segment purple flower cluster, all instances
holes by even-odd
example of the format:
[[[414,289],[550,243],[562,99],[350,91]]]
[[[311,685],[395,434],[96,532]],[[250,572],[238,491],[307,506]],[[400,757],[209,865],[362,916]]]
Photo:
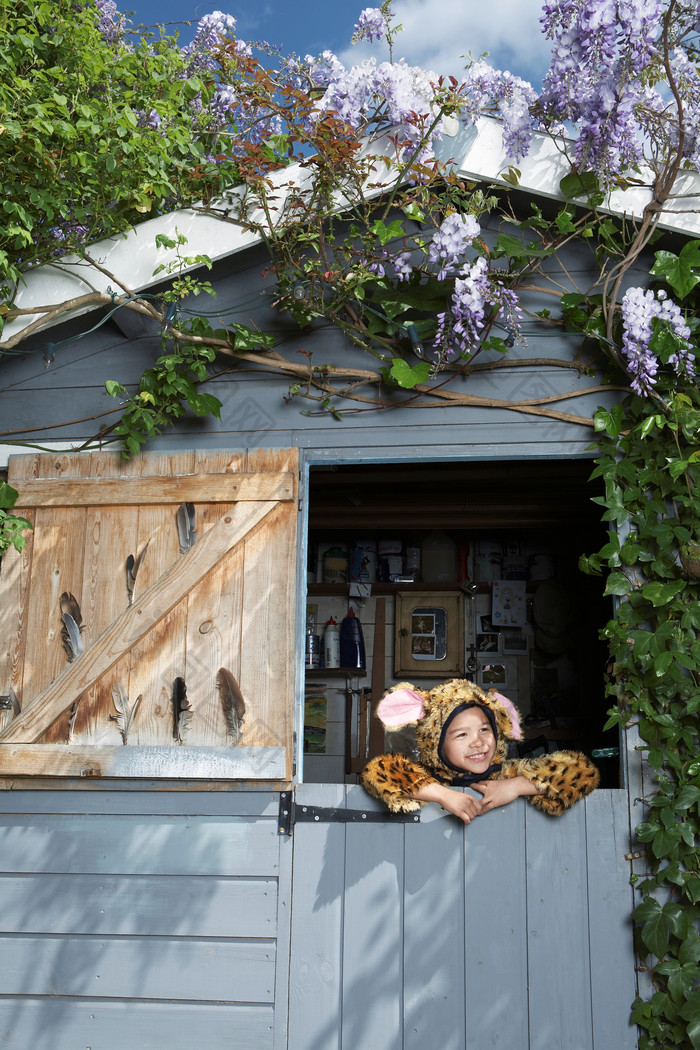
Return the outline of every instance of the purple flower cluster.
[[[122,15],[118,15],[116,3],[112,0],[96,0],[95,6],[99,14],[99,19],[98,26],[99,30],[109,43],[114,43],[118,41],[122,34],[124,26],[124,19]]]
[[[456,279],[454,292],[448,309],[437,315],[438,326],[434,342],[437,359],[450,358],[468,353],[478,339],[480,330],[483,326],[485,309],[489,295],[489,280],[487,259],[480,257],[470,266],[464,266],[463,276]]]
[[[402,252],[393,257],[392,262],[396,279],[400,282],[409,279],[413,271],[413,264],[411,256],[409,252]]]
[[[544,4],[542,23],[545,34],[552,39],[552,62],[544,82],[539,102],[548,120],[570,122],[578,128],[575,161],[580,170],[593,169],[608,183],[626,169],[642,161],[642,144],[639,133],[639,111],[648,94],[643,84],[643,71],[656,56],[664,5],[662,0],[553,0]]]
[[[324,52],[320,59],[314,60],[309,56],[311,82],[326,88],[324,94],[317,103],[317,113],[332,111],[353,129],[365,131],[370,124],[378,132],[390,131],[402,144],[399,150],[399,162],[407,161],[438,114],[434,85],[437,79],[435,74],[417,67],[410,67],[403,59],[395,63],[385,62],[377,65],[373,58],[347,70],[331,52]],[[415,158],[417,162],[428,163],[433,159],[432,146],[427,144]],[[440,136],[441,120],[434,131],[435,137]]]
[[[468,70],[461,91],[464,101],[460,115],[464,124],[474,124],[483,112],[492,112],[503,120],[504,143],[509,156],[517,162],[528,152],[536,122],[532,115],[531,108],[537,100],[536,93],[530,84],[507,71],[503,72],[495,70],[483,60],[472,64]]]
[[[683,126],[683,156],[696,170],[700,165],[700,78],[696,66],[683,50],[677,49],[670,58],[670,66],[676,86],[683,98],[684,115]],[[680,132],[677,116],[672,105],[668,105],[661,111],[661,117],[673,147],[677,149],[680,139]],[[661,106],[657,106],[657,111],[661,110]]]
[[[446,217],[439,228],[433,236],[429,251],[429,262],[440,267],[436,277],[441,280],[454,275],[464,263],[464,257],[467,249],[480,232],[479,224],[473,215],[460,214],[455,212]]]
[[[203,16],[199,21],[195,35],[191,43],[182,49],[184,55],[190,59],[190,72],[197,70],[212,70],[217,67],[212,57],[212,53],[221,43],[224,38],[234,35],[236,20],[233,16],[215,11]]]
[[[88,227],[83,224],[75,222],[69,222],[64,225],[51,227],[49,231],[57,246],[51,253],[54,258],[58,258],[70,251],[71,247],[83,243],[87,238],[89,232]]]
[[[388,9],[385,15],[380,8],[366,8],[361,13],[351,42],[381,40],[386,34],[389,21],[394,14]]]
[[[156,109],[152,109],[148,113],[143,110],[135,110],[138,121],[138,125],[141,127],[148,127],[154,129],[158,129],[162,123],[161,118]]]
[[[487,309],[494,320],[500,314],[506,315],[508,331],[513,335],[520,334],[520,309],[517,294],[507,287],[490,272],[487,259],[481,255],[471,265],[465,264],[455,282],[454,291],[447,309],[437,315],[438,325],[434,341],[435,358],[439,362],[472,353],[481,336]]]
[[[654,320],[658,319],[684,343],[668,360],[676,373],[690,378],[694,377],[694,356],[690,351],[690,331],[677,304],[668,298],[662,289],[655,295],[653,291],[636,287],[628,290],[622,300],[621,309],[623,328],[622,350],[627,360],[627,368],[632,380],[630,386],[640,396],[649,395],[655,383],[660,363],[652,348],[652,340],[655,330]]]

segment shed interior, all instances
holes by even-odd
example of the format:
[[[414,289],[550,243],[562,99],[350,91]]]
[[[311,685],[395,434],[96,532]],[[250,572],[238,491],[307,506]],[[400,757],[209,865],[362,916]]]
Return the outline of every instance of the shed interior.
[[[605,697],[606,648],[598,633],[613,613],[601,577],[587,576],[578,567],[579,555],[595,553],[608,539],[599,507],[592,499],[603,491],[598,481],[588,481],[594,465],[588,459],[380,463],[312,467],[310,476],[306,671],[303,779],[308,782],[353,783],[368,757],[386,748],[411,750],[411,733],[386,735],[371,712],[385,690],[398,681],[411,681],[421,689],[451,677],[467,677],[507,694],[519,708],[525,725],[521,754],[566,748],[593,754],[605,787],[619,787],[619,744],[617,730],[602,732],[610,702]],[[365,650],[365,668],[323,666],[323,634],[331,617],[340,627],[350,608],[361,624]],[[427,553],[431,545],[440,549],[437,569]],[[414,570],[417,550],[423,564]]]

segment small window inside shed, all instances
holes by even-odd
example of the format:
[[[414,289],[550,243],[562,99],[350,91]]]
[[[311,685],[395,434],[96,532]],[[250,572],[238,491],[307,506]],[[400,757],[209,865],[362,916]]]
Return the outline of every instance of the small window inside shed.
[[[613,612],[600,577],[589,577],[578,569],[579,555],[596,552],[607,540],[600,507],[591,500],[601,492],[588,480],[594,464],[587,460],[453,462],[312,467],[310,478],[304,752],[305,782],[355,782],[368,757],[385,749],[410,749],[410,736],[387,739],[371,711],[388,687],[404,680],[426,689],[447,678],[467,677],[510,696],[524,717],[525,748],[536,754],[563,748],[585,751],[600,767],[603,787],[619,787],[618,735],[615,730],[602,733],[609,701],[605,698],[606,649],[598,634]],[[338,653],[335,626],[345,639]]]

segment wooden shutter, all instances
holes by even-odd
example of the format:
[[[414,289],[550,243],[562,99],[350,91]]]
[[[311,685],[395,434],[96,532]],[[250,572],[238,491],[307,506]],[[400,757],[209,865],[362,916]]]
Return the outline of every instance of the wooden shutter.
[[[17,511],[35,524],[23,554],[7,552],[0,569],[0,775],[107,776],[291,780],[292,767],[298,454],[295,450],[252,450],[243,452],[145,454],[125,463],[117,453],[41,454],[10,458],[9,481],[19,492]],[[220,667],[229,670],[240,685],[246,707],[242,738],[236,744],[227,723],[216,677]],[[70,663],[63,640],[60,595],[72,593],[81,610],[83,652]],[[194,505],[197,538],[192,548],[181,554],[176,515],[182,502]],[[192,718],[178,739],[173,697],[175,680],[183,679]],[[116,718],[115,689],[126,697],[129,708],[141,697],[125,742]],[[144,549],[130,605],[126,561]],[[14,696],[22,709],[13,712]]]

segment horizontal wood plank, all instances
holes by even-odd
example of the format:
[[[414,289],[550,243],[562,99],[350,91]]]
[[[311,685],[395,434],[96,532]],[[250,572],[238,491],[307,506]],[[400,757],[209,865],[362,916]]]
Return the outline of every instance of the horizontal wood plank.
[[[3,818],[0,824],[0,870],[9,873],[31,873],[139,875],[193,875],[277,877],[279,867],[279,834],[276,820],[214,817],[178,817],[118,815],[20,815]]]
[[[0,743],[0,776],[33,776],[151,778],[177,779],[204,778],[253,780],[281,780],[285,774],[286,752],[284,747],[258,747],[114,746],[43,744],[16,744]]]
[[[43,506],[122,506],[188,502],[199,503],[210,503],[271,500],[286,501],[293,499],[294,489],[294,475],[290,472],[250,473],[224,473],[160,477],[154,476],[44,479],[28,479],[21,482],[18,507],[25,508]]]
[[[0,999],[0,1025],[6,1050],[80,1050],[87,1047],[102,1050],[136,1050],[195,1050],[205,1044],[207,1050],[273,1050],[273,1012],[272,1005],[245,1005],[186,1003],[67,999],[57,996],[46,998],[22,997],[20,1009],[14,999]]]
[[[0,899],[3,903],[0,930],[3,934],[74,934],[187,937],[272,938],[277,932],[277,879],[228,878],[195,876],[139,876],[26,874],[22,875],[0,875]]]
[[[149,588],[40,694],[26,703],[21,713],[0,735],[0,741],[31,743],[85,691],[93,686],[101,676],[107,672],[177,604],[226,554],[255,530],[279,504],[275,502],[238,503],[156,582]]]
[[[92,996],[96,994],[111,998],[167,999],[269,1003],[274,1000],[275,946],[273,942],[195,940],[191,938],[139,938],[48,937],[28,938],[0,936],[0,954],[4,960],[0,975],[0,995],[49,995]]]
[[[223,791],[213,785],[209,790],[193,792],[190,785],[178,785],[177,789],[152,791],[148,784],[136,785],[130,782],[105,785],[99,791],[100,782],[84,780],[71,791],[45,789],[38,795],[33,788],[33,779],[19,786],[16,781],[10,790],[0,790],[0,814],[119,814],[181,816],[267,817],[277,819],[280,801],[278,791],[268,787],[251,789],[239,784],[235,790]]]

